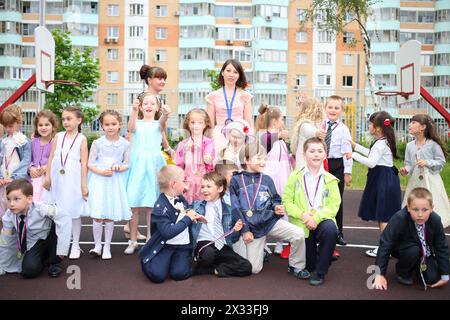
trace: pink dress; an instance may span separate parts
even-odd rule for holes
[[[227,110],[222,88],[212,92],[206,96],[207,103],[213,105],[215,110],[216,119],[212,119],[213,125],[215,120],[215,126],[213,132],[213,137],[216,154],[221,150],[226,147],[227,141],[222,133],[225,121],[228,117]],[[232,108],[232,119],[235,120],[240,119],[244,119],[244,106],[252,99],[252,95],[246,91],[238,88],[237,90],[235,99]]]
[[[31,162],[30,167],[34,167],[38,168],[41,167],[45,168],[48,162],[52,145],[52,140],[45,145],[41,145],[39,136],[32,139],[32,158]],[[37,178],[30,178],[33,186],[33,201],[41,201],[42,197],[47,191],[43,188],[43,184],[45,179],[45,174]]]
[[[184,195],[187,201],[191,203],[196,200],[202,200],[203,198],[201,194],[201,180],[203,175],[214,170],[213,163],[215,155],[213,139],[203,136],[201,147],[197,145],[188,146],[187,144],[191,139],[191,137],[185,139],[178,144],[175,159],[176,165],[184,169],[186,177],[187,185],[189,189]],[[204,164],[203,158],[206,154],[210,155],[212,159],[211,164]]]

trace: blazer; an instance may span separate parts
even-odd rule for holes
[[[31,155],[32,153],[31,142],[28,138],[25,143],[15,148],[20,160],[18,167],[11,173],[11,179],[15,180],[22,178],[28,178],[28,169],[31,162]],[[4,152],[2,149],[3,145],[0,140],[0,154]],[[0,166],[3,162],[3,157],[0,157]],[[2,172],[0,172],[0,179],[4,179]]]

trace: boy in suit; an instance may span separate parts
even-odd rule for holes
[[[160,190],[162,192],[155,203],[151,221],[151,238],[139,252],[143,272],[152,282],[159,283],[164,282],[168,275],[175,280],[184,280],[191,276],[192,240],[190,229],[192,223],[198,220],[204,221],[204,217],[200,216],[194,211],[190,209],[188,204],[182,195],[186,188],[185,175],[183,169],[174,165],[167,165],[160,170],[157,177]]]
[[[232,244],[238,240],[243,224],[242,220],[232,216],[230,206],[224,202],[223,197],[226,186],[226,178],[215,172],[211,172],[204,175],[201,184],[201,191],[205,200],[194,202],[194,210],[207,219],[207,224],[200,223],[193,226],[192,231],[194,246],[194,256],[197,261],[196,269],[193,271],[197,274],[214,274],[220,277],[237,276],[246,276],[251,274],[252,266],[249,261],[233,251]]]
[[[396,265],[397,281],[404,285],[413,285],[413,273],[417,273],[426,286],[434,288],[446,285],[449,280],[449,249],[441,220],[438,214],[433,211],[433,204],[432,195],[426,188],[414,188],[407,198],[407,206],[392,216],[381,236],[376,260],[376,264],[380,269],[381,274],[376,276],[373,287],[380,290],[387,290],[387,280],[385,276],[389,259],[391,254],[399,260]],[[427,275],[423,274],[429,269]]]

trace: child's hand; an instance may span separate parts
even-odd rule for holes
[[[426,166],[427,165],[427,161],[425,160],[418,160],[416,163],[419,168],[422,168]]]
[[[279,130],[278,136],[280,139],[287,140],[289,136],[289,132],[286,130],[281,130],[280,132]]]
[[[112,171],[115,172],[120,172],[125,171],[125,166],[115,165],[114,164],[111,168]]]
[[[49,191],[50,190],[51,184],[50,178],[46,177],[44,181],[43,187],[47,190]]]
[[[312,219],[312,214],[308,212],[306,212],[302,214],[302,222],[306,225],[307,222],[311,219]]]
[[[205,216],[203,216],[199,214],[197,214],[196,217],[196,221],[199,222],[207,224],[208,222]]]
[[[350,174],[344,174],[344,181],[346,186],[349,187],[350,187],[352,180],[352,175]]]
[[[399,171],[401,175],[406,176],[408,173],[408,169],[407,171],[406,167],[401,167]]]
[[[106,169],[102,171],[102,176],[109,177],[111,177],[113,175],[113,171],[110,169]]]
[[[317,228],[317,224],[316,223],[312,217],[307,221],[306,226],[309,230],[315,230]]]
[[[138,112],[140,103],[140,100],[136,98],[133,102],[132,110],[136,113]]]
[[[212,159],[211,155],[207,154],[205,154],[203,158],[204,162],[204,163],[209,164],[211,164],[213,160]]]
[[[436,288],[441,287],[445,285],[450,281],[447,280],[440,280],[434,284],[429,287],[434,288]]]
[[[382,275],[377,275],[375,278],[375,280],[372,287],[375,289],[380,290],[387,290],[387,279]]]
[[[275,214],[280,215],[284,215],[285,213],[285,209],[283,205],[276,205],[275,208]]]
[[[39,172],[40,172],[39,168],[34,167],[30,167],[30,170],[29,170],[31,178],[38,178],[40,176]]]
[[[244,233],[242,237],[244,241],[245,244],[247,244],[251,243],[254,239],[253,233],[249,231],[248,231]]]
[[[351,159],[352,157],[352,152],[349,152],[345,154],[347,160]]]
[[[238,232],[242,229],[243,225],[243,223],[241,219],[239,219],[235,224],[233,229],[237,232]]]
[[[316,137],[322,140],[324,140],[326,136],[326,132],[324,130],[320,129],[316,131]]]
[[[85,200],[87,200],[88,194],[88,190],[86,186],[82,186],[81,188],[82,196]]]
[[[168,116],[171,112],[171,108],[167,105],[162,105],[161,110],[164,115]]]

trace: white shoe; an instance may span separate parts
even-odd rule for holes
[[[377,257],[378,247],[374,248],[376,249],[367,250],[366,253],[366,255],[372,257]]]
[[[134,254],[135,250],[138,248],[138,244],[137,241],[128,240],[128,246],[123,253],[129,255]]]
[[[275,254],[279,255],[281,254],[283,250],[283,246],[281,242],[277,242],[275,247],[274,252]]]
[[[72,245],[71,251],[69,257],[69,259],[73,260],[78,259],[80,258],[81,252],[83,252],[80,247],[75,247]]]
[[[138,230],[137,235],[137,240],[146,240],[146,236],[142,235]],[[124,234],[126,239],[130,239],[130,233],[129,231],[125,231],[125,227],[124,229]]]
[[[104,260],[108,260],[112,258],[111,251],[110,253],[110,248],[109,248],[105,246],[103,249],[102,258]]]
[[[98,257],[102,255],[102,250],[101,246],[97,247],[97,246],[95,247],[88,252],[92,255],[95,256],[97,256]]]

